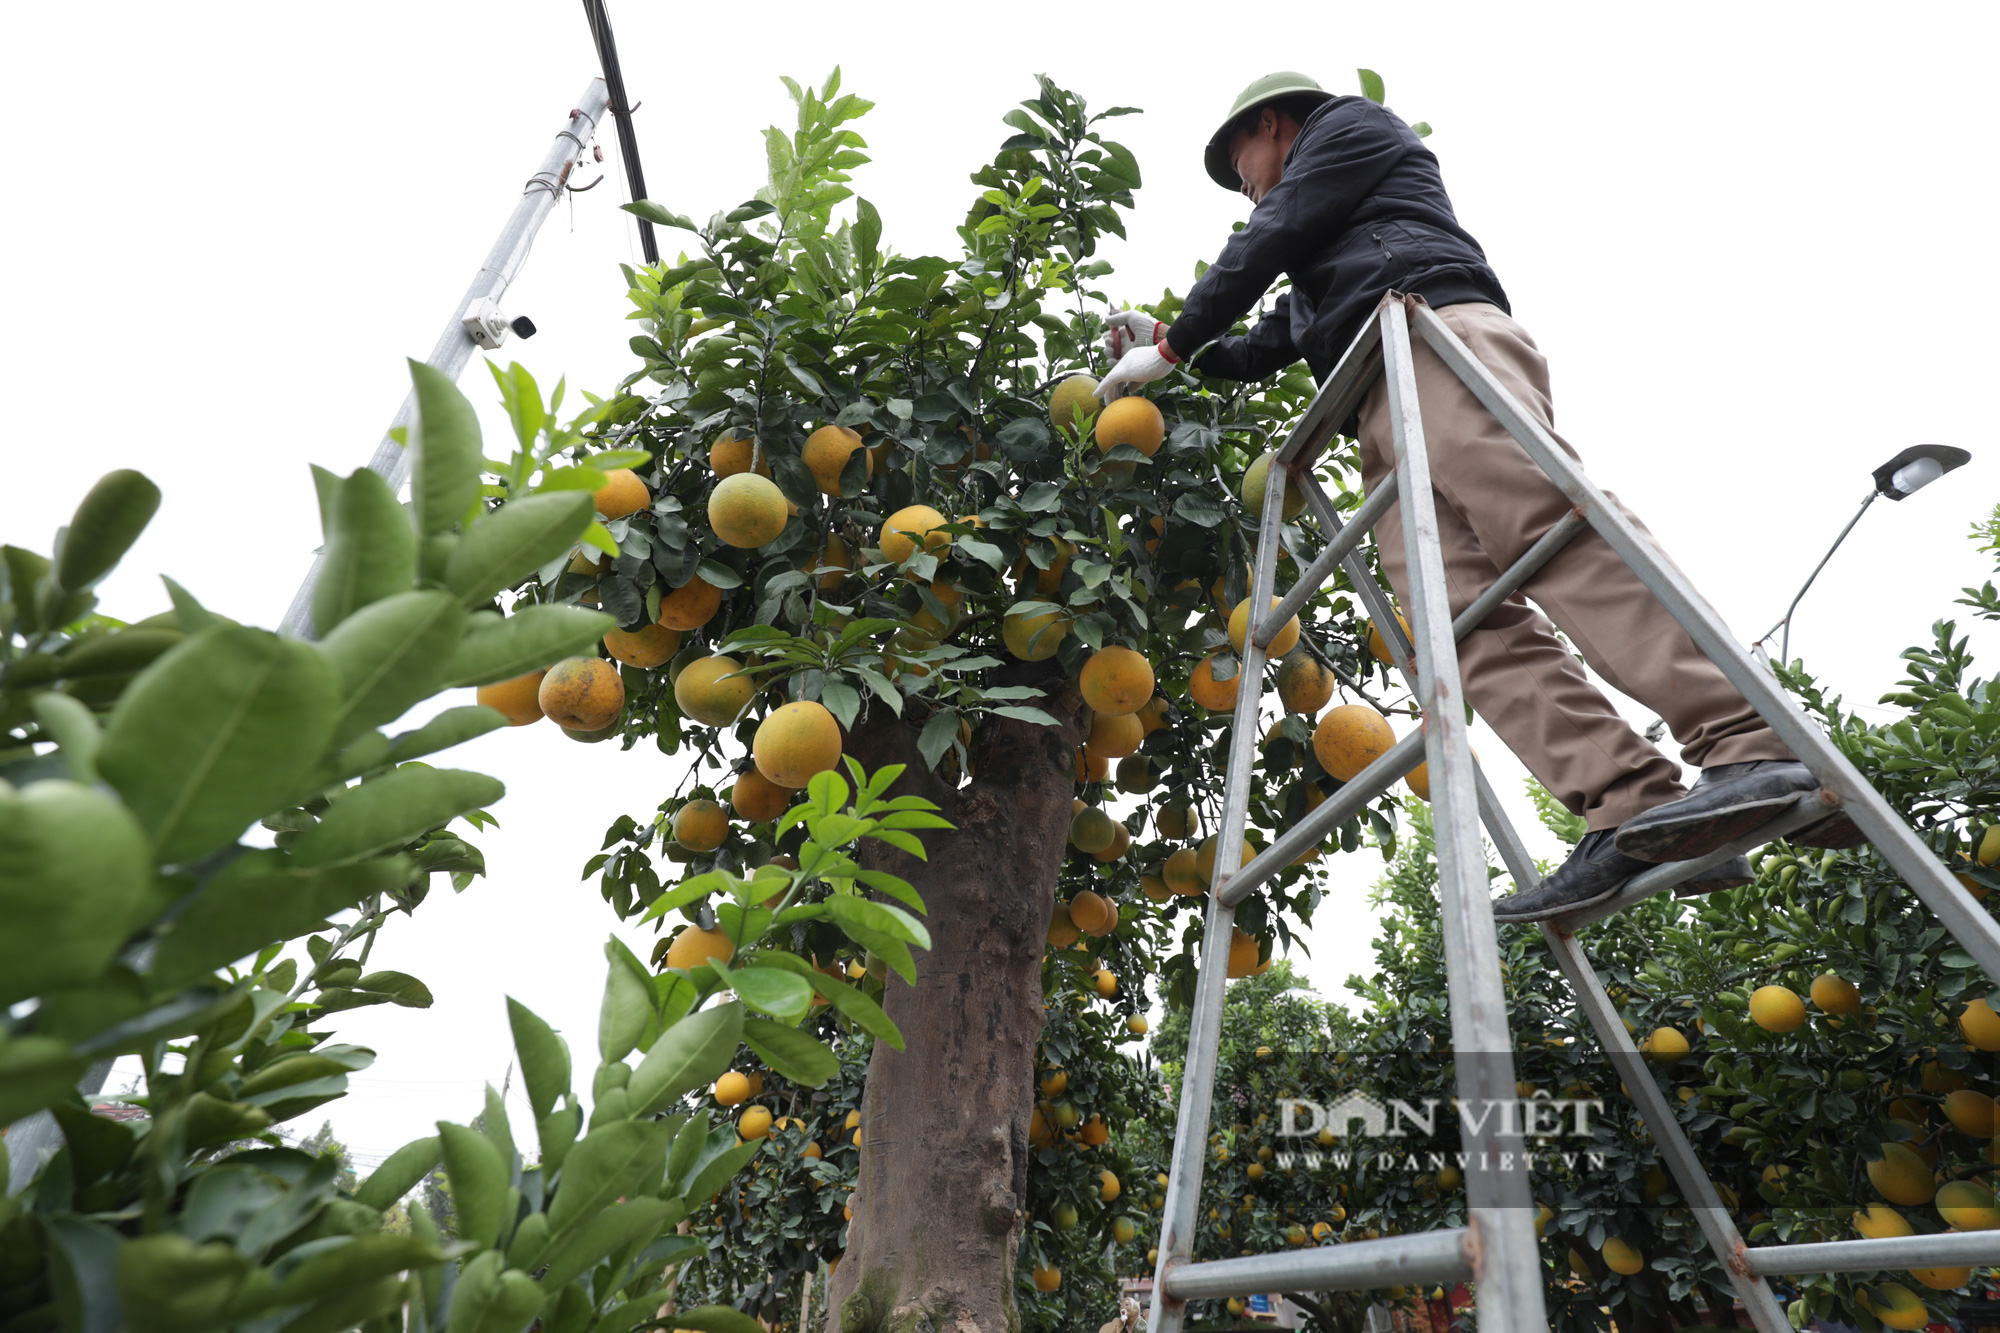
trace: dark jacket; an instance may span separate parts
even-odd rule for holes
[[[1304,122],[1287,156],[1283,176],[1190,292],[1166,339],[1182,360],[1214,339],[1197,363],[1203,373],[1238,380],[1260,379],[1302,358],[1322,382],[1388,289],[1423,295],[1434,308],[1461,302],[1490,302],[1508,311],[1507,297],[1476,240],[1458,224],[1442,182],[1438,161],[1400,117],[1364,97],[1344,96],[1327,101]],[[1291,276],[1292,288],[1279,296],[1271,313],[1245,337],[1221,336],[1259,300],[1281,273]]]

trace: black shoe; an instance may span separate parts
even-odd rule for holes
[[[1860,845],[1868,840],[1844,810],[1831,816],[1805,828],[1786,835],[1786,840],[1796,846],[1821,849],[1845,849]]]
[[[1803,792],[1817,790],[1819,783],[1805,766],[1794,760],[1768,760],[1719,765],[1705,769],[1688,796],[1656,806],[1625,822],[1616,832],[1616,846],[1621,853],[1650,863],[1698,859],[1768,823]]]
[[[1753,881],[1754,875],[1746,857],[1738,856],[1703,873],[1696,878],[1675,886],[1674,893],[1677,898],[1690,898],[1744,885]]]
[[[1645,862],[1620,853],[1614,845],[1615,830],[1606,829],[1585,834],[1569,858],[1537,887],[1507,895],[1493,903],[1494,919],[1500,922],[1537,922],[1606,900],[1650,866]]]

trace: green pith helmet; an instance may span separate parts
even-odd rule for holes
[[[1223,122],[1207,144],[1204,161],[1207,172],[1218,184],[1235,193],[1242,188],[1241,178],[1231,166],[1229,132],[1234,121],[1245,112],[1277,99],[1297,95],[1305,95],[1323,101],[1334,97],[1310,77],[1297,72],[1281,71],[1263,77],[1250,84],[1235,100]]]

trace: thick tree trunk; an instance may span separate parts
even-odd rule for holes
[[[924,835],[928,862],[873,842],[864,843],[863,863],[908,879],[926,902],[933,949],[917,953],[918,984],[890,979],[884,1005],[907,1041],[902,1053],[878,1043],[871,1060],[863,1109],[861,1166],[847,1251],[828,1288],[826,1333],[1000,1333],[1020,1327],[1014,1299],[1014,1270],[1026,1196],[1034,1053],[1043,1022],[1040,976],[1050,909],[1067,841],[1082,704],[1052,664],[1012,667],[1008,683],[1047,684],[1053,695],[1044,706],[1061,724],[1052,728],[996,718],[985,719],[971,746],[975,782],[953,792],[926,772],[911,730],[879,705],[848,737],[847,750],[871,771],[898,761],[911,766],[898,790],[935,800],[957,829]]]

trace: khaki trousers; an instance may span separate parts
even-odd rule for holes
[[[1463,687],[1470,703],[1534,775],[1593,830],[1614,828],[1637,813],[1683,794],[1676,767],[1631,728],[1590,680],[1555,631],[1557,626],[1605,681],[1664,718],[1690,767],[1792,757],[1761,718],[1598,534],[1588,527],[1458,645]],[[1452,614],[1457,615],[1569,510],[1571,503],[1427,345],[1413,336],[1419,404],[1430,463]],[[1446,306],[1436,313],[1552,435],[1553,421],[1546,361],[1525,329],[1491,303]],[[1364,484],[1371,491],[1394,471],[1386,386],[1378,382],[1360,408],[1359,440]],[[1391,509],[1375,530],[1384,568],[1399,599],[1410,601],[1400,507]]]

